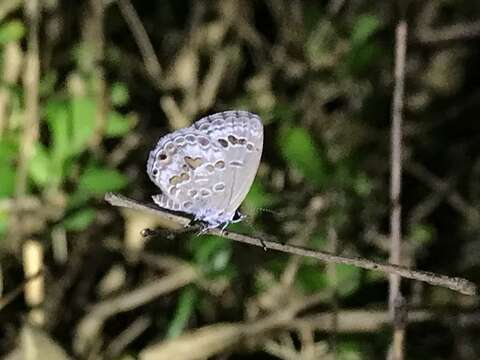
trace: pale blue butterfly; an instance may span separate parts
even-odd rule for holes
[[[263,147],[263,126],[260,117],[247,111],[226,111],[202,118],[189,127],[175,131],[161,138],[155,148],[150,154],[147,165],[147,172],[151,180],[162,190],[162,194],[152,196],[154,202],[161,207],[194,215],[195,219],[204,222],[208,228],[224,227],[233,221],[238,208],[246,196],[254,180],[259,165]]]

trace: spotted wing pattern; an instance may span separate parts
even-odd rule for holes
[[[258,116],[247,111],[228,111],[208,116],[199,120],[190,127],[176,131],[161,138],[155,148],[150,154],[147,166],[147,172],[153,182],[162,190],[162,194],[153,198],[158,205],[165,208],[189,213],[215,227],[232,220],[236,210],[247,195],[255,176],[259,164],[263,146],[263,126]]]

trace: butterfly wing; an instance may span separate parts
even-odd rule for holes
[[[176,131],[161,138],[155,148],[150,154],[147,166],[147,172],[153,182],[162,190],[162,194],[153,198],[158,205],[172,210],[177,210],[192,214],[214,226],[231,220],[236,210],[244,199],[252,184],[259,164],[263,146],[263,127],[258,115],[243,111],[229,111],[202,118],[190,127]]]
[[[215,144],[221,149],[225,165],[225,169],[223,174],[225,186],[225,191],[222,196],[216,199],[215,206],[218,208],[224,209],[226,213],[234,215],[234,213],[246,196],[253,182],[259,165],[263,147],[263,126],[259,117],[252,113],[244,111],[228,111],[208,116],[196,122],[193,127],[207,135],[213,144]]]
[[[177,210],[200,216],[205,210],[213,207],[222,196],[225,186],[222,173],[224,172],[225,166],[221,149],[211,142],[208,136],[192,127],[176,131],[161,138],[156,147],[150,154],[147,166],[147,172],[154,183],[162,190],[162,194],[153,199],[160,206],[173,210]]]

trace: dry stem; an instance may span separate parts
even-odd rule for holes
[[[407,23],[403,18],[397,26],[396,32],[395,51],[394,88],[392,108],[391,149],[391,179],[390,198],[391,202],[390,235],[391,246],[390,253],[390,262],[397,264],[401,264],[401,201],[400,197],[401,191],[402,159],[401,155],[402,149],[402,130],[404,99],[404,90],[407,40]],[[400,276],[396,274],[391,274],[389,284],[389,309],[393,318],[393,323],[394,331],[391,352],[392,358],[396,360],[402,360],[404,357],[404,335],[406,323],[405,309],[406,305],[400,290]]]
[[[475,284],[463,278],[451,277],[430,272],[414,270],[402,266],[386,263],[381,263],[366,259],[334,255],[330,253],[281,243],[273,241],[226,231],[222,231],[219,229],[212,229],[207,233],[230,239],[236,241],[283,252],[317,259],[321,261],[355,266],[369,270],[374,270],[390,274],[396,274],[403,277],[420,281],[426,282],[432,285],[445,287],[466,295],[474,295],[478,292]],[[156,214],[165,225],[166,228],[185,231],[197,229],[195,227],[187,228],[191,221],[188,217],[173,214],[152,205],[146,205],[123,196],[111,193],[105,194],[105,200],[114,206],[130,208]]]

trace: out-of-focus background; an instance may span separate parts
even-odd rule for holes
[[[408,37],[404,95],[402,203],[402,265],[480,281],[480,1],[437,0],[402,2],[402,10],[392,2],[269,0],[254,1],[4,0],[0,1],[0,354],[10,359],[321,359],[387,359],[393,332],[388,306],[388,276],[352,267],[329,265],[208,236],[162,234],[144,239],[139,231],[160,225],[152,215],[110,207],[102,197],[111,190],[144,202],[159,191],[145,175],[147,155],[161,136],[216,111],[241,108],[260,114],[265,124],[265,146],[256,181],[241,208],[249,219],[231,228],[247,234],[267,233],[280,241],[346,255],[388,262],[390,251],[390,142],[395,30],[403,11],[407,11]],[[404,279],[401,286],[409,312],[404,344],[406,359],[480,359],[480,298]]]

